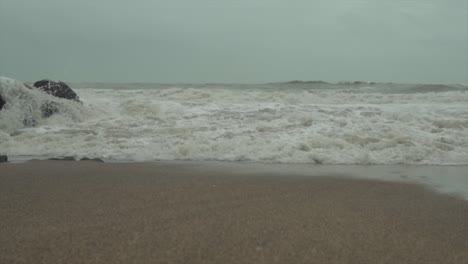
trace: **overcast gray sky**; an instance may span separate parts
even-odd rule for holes
[[[357,80],[438,83],[468,83],[468,0],[216,0],[0,0],[0,75],[23,80],[34,80],[46,78],[74,81],[145,82],[263,82],[295,80],[324,80],[328,81]]]

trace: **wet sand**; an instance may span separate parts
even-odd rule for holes
[[[265,169],[243,171],[227,166],[217,166],[200,163],[140,163],[118,164],[87,162],[36,161],[19,164],[0,164],[0,263],[468,263],[468,202],[460,198],[436,193],[421,185],[349,178],[325,173],[321,176],[289,175],[283,172],[269,173]]]

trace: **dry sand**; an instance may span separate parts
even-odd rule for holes
[[[204,164],[139,163],[123,164],[80,162],[42,161],[19,164],[0,164],[0,263],[412,263],[468,263],[468,202],[459,198],[434,193],[418,185],[334,177],[312,177],[259,173],[241,173],[211,166],[205,169]]]

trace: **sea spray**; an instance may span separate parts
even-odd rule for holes
[[[78,103],[54,97],[34,88],[30,87],[26,84],[22,82],[8,78],[0,77],[0,94],[5,102],[5,104],[0,112],[0,130],[4,133],[11,133],[15,134],[20,133],[20,129],[31,127],[39,127],[45,124],[50,116],[55,115],[55,118],[61,117],[72,122],[78,122],[82,120],[84,116],[85,108]]]

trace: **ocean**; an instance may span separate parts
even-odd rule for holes
[[[50,100],[50,96],[25,88],[21,83],[5,78],[0,78],[0,92],[8,96],[8,107],[0,111],[0,153],[7,155],[14,160],[71,156],[77,158],[99,158],[110,161],[176,161],[180,160],[201,161],[238,161],[272,163],[339,164],[405,164],[468,165],[468,86],[460,84],[446,85],[351,82],[334,83],[297,81],[282,83],[258,84],[154,84],[68,83],[78,95],[84,104],[54,98],[60,103],[60,112],[48,118],[41,118],[39,108],[43,100]]]

